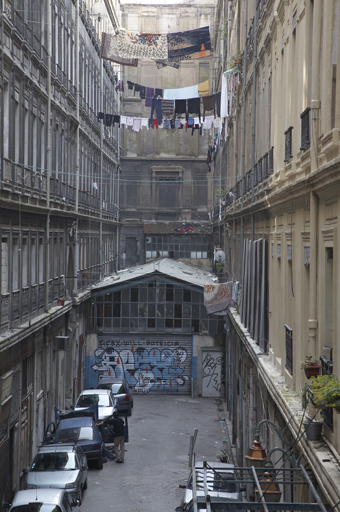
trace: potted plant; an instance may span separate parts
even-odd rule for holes
[[[325,401],[321,400],[316,396],[314,394],[312,390],[312,384],[305,384],[305,385],[302,389],[302,406],[305,410],[307,406],[310,401],[314,407],[319,409],[323,409],[327,407],[327,405]]]
[[[305,360],[301,361],[301,365],[300,368],[305,370],[304,371],[306,376],[309,380],[312,377],[316,377],[320,374],[321,366],[318,362],[317,358],[312,356],[306,356]]]
[[[303,424],[305,431],[306,436],[308,440],[312,441],[316,441],[320,438],[323,424],[323,422],[322,422],[311,420],[303,422]]]
[[[310,390],[313,396],[313,401],[317,403],[323,404],[327,407],[331,407],[340,410],[340,382],[335,374],[328,374],[326,375],[319,375],[312,379],[312,383],[310,386]]]

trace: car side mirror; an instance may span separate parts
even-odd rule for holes
[[[89,469],[88,468],[88,466],[86,465],[82,465],[82,469],[85,470]]]
[[[3,498],[1,505],[1,506],[3,509],[7,509],[11,507],[11,503],[3,501],[5,500]]]
[[[25,468],[22,470],[23,474],[28,474],[28,468]]]
[[[186,489],[186,485],[184,484],[179,484],[179,488]]]
[[[72,406],[71,404],[70,409],[74,410],[75,406],[73,404]]]
[[[71,508],[79,507],[80,505],[80,500],[78,499],[76,500],[72,500],[71,504]]]

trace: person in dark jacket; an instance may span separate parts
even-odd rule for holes
[[[116,463],[124,463],[125,445],[125,424],[122,418],[118,414],[117,412],[114,412],[113,417],[104,421],[105,425],[111,425],[113,429],[114,435],[114,450],[116,457]]]

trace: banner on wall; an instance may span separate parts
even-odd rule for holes
[[[98,347],[95,351],[95,356],[92,361],[91,369],[99,376],[124,377],[132,388],[135,393],[190,394],[191,388],[192,340],[191,336],[173,335],[165,336],[151,335],[147,336],[116,334],[114,335],[98,336]]]

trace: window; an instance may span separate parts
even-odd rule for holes
[[[173,208],[177,206],[178,202],[178,183],[175,177],[168,176],[159,178],[158,183],[158,203],[159,207],[164,208]]]
[[[285,325],[285,331],[286,351],[286,362],[285,366],[292,375],[293,371],[293,332],[291,328],[287,325]]]
[[[310,141],[310,112],[311,108],[309,107],[304,110],[300,116],[301,120],[301,145],[300,150],[305,150],[309,147]]]
[[[30,258],[31,278],[31,285],[35,285],[36,283],[37,278],[36,265],[36,240],[35,238],[31,238],[31,245]]]
[[[1,251],[1,294],[3,295],[8,293],[8,241],[7,236],[6,238],[2,238]]]
[[[292,131],[293,127],[291,126],[284,132],[285,138],[285,157],[284,162],[288,162],[288,161],[292,156]]]

